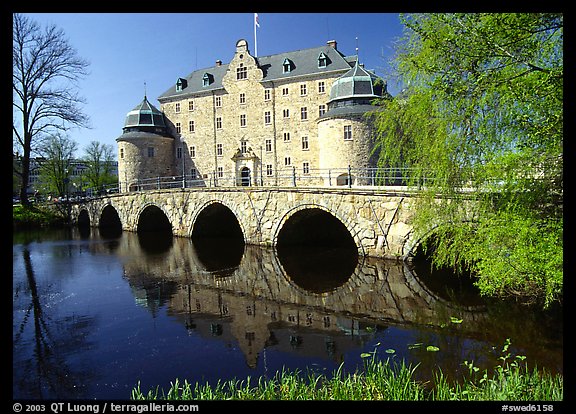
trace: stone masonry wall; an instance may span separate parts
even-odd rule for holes
[[[81,210],[87,210],[92,226],[98,226],[103,209],[110,204],[117,212],[124,230],[136,231],[140,215],[147,206],[154,205],[162,210],[172,225],[172,231],[175,236],[190,237],[197,217],[207,207],[213,203],[219,203],[229,208],[238,220],[247,244],[274,246],[284,223],[294,214],[303,209],[318,208],[330,213],[344,224],[355,241],[359,254],[363,256],[402,258],[409,256],[412,240],[411,210],[410,206],[413,200],[405,194],[372,190],[350,189],[274,188],[229,188],[176,189],[126,193],[107,196],[74,206],[73,214],[76,218]]]

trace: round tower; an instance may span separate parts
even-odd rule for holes
[[[370,103],[373,99],[381,97],[384,90],[383,83],[375,82],[379,79],[364,70],[356,61],[355,66],[335,81],[331,88],[328,109],[318,120],[318,140],[320,149],[319,164],[319,169],[339,169],[338,176],[331,175],[331,180],[336,179],[336,185],[361,184],[367,177],[357,177],[360,169],[375,167],[377,158],[372,152],[374,145],[374,137],[372,125],[366,114],[377,109]],[[349,166],[352,170],[352,177],[344,170]],[[366,176],[370,174],[359,173]]]
[[[116,139],[118,146],[118,172],[121,192],[136,191],[142,180],[158,177],[174,175],[174,138],[170,133],[163,113],[151,104],[145,95],[143,101],[127,114],[122,135]]]

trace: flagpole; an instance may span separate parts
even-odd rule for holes
[[[255,51],[255,57],[258,57],[257,38],[257,26],[259,26],[258,21],[258,14],[256,13],[254,13],[254,33]]]

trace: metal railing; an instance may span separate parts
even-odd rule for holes
[[[408,187],[410,180],[411,168],[353,168],[349,167],[325,169],[310,169],[305,171],[291,167],[276,170],[275,174],[267,174],[264,170],[257,175],[225,174],[211,172],[200,176],[196,175],[162,176],[137,180],[133,182],[121,182],[117,184],[103,187],[97,190],[89,189],[85,192],[87,197],[94,197],[121,192],[145,191],[181,188],[250,187],[300,187],[321,188],[332,187],[345,188]],[[426,180],[419,182],[420,185],[426,185]],[[418,186],[410,188],[417,190]]]

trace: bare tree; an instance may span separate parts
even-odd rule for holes
[[[43,29],[34,21],[20,14],[13,14],[13,136],[17,141],[13,143],[22,150],[20,170],[15,172],[21,176],[20,198],[23,204],[29,204],[27,193],[27,189],[30,172],[30,158],[36,142],[51,130],[66,131],[74,126],[88,127],[88,118],[79,107],[85,101],[75,93],[77,81],[87,74],[88,62],[78,57],[76,50],[70,45],[63,32],[54,25],[50,25]]]

